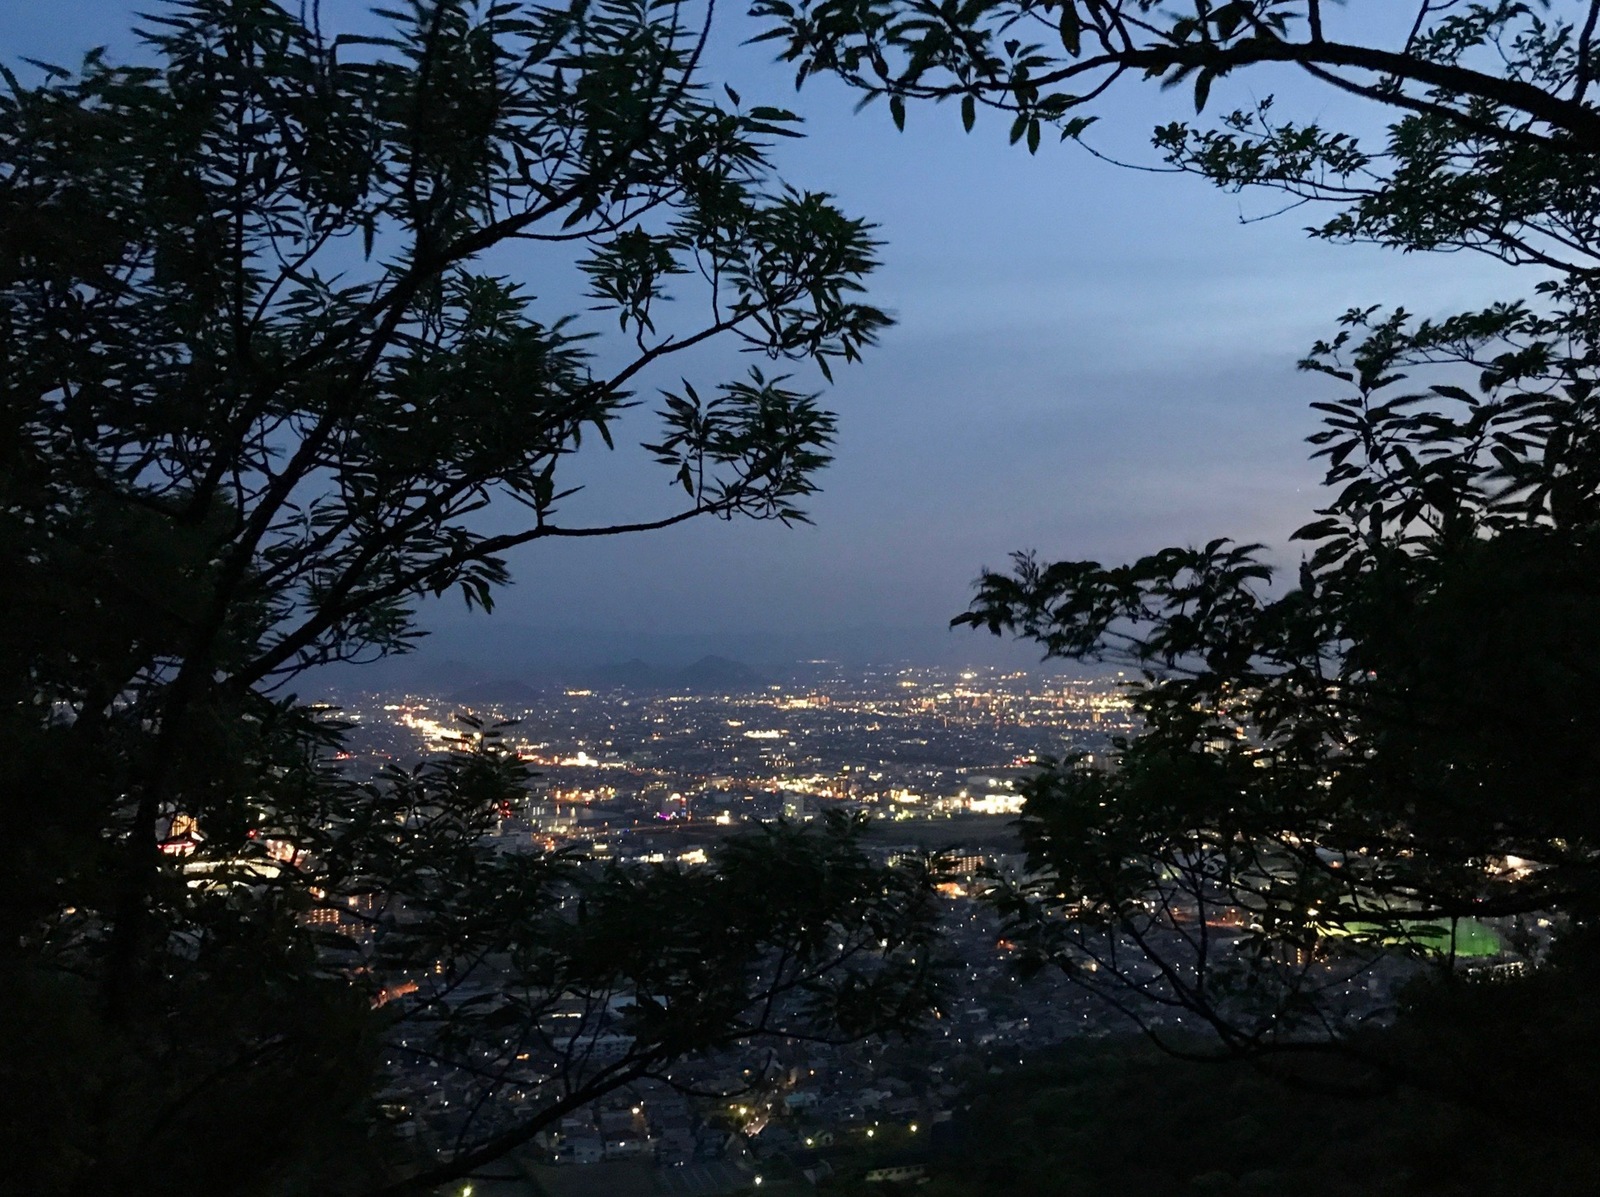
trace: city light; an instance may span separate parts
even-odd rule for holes
[[[1113,738],[1136,733],[1131,710],[1111,682],[1050,679],[978,669],[837,670],[740,694],[622,693],[608,688],[533,696],[495,741],[526,768],[526,797],[499,802],[481,843],[496,853],[573,851],[584,860],[666,871],[714,869],[727,834],[781,820],[798,829],[838,812],[872,817],[882,829],[864,844],[876,866],[920,870],[932,858],[943,909],[960,925],[968,1008],[944,1013],[936,1042],[963,1054],[990,1043],[1019,1052],[1033,1027],[1099,1029],[1078,1009],[1050,1019],[994,1008],[987,993],[1011,968],[997,928],[979,918],[978,890],[1003,866],[1025,779],[1043,757],[1059,758],[1064,746],[1110,758]],[[756,1058],[739,1059],[728,1075],[743,1078],[710,1110],[645,1085],[601,1102],[550,1132],[547,1162],[583,1166],[631,1158],[677,1168],[702,1159],[713,1127],[737,1160],[750,1160],[740,1142],[770,1143],[769,1134],[814,1153],[853,1142],[860,1152],[876,1151],[877,1129],[918,1137],[930,1113],[927,1093],[902,1108],[908,1078],[884,1070],[884,1058],[870,1045],[790,1064],[779,1080]],[[461,724],[456,701],[408,695],[401,700],[354,701],[341,768],[351,774],[478,748],[488,739]],[[619,1057],[633,1046],[623,1024],[632,995],[618,994],[607,1008],[585,1012],[577,1003],[546,1015],[557,1046],[590,1043],[597,1059]],[[540,1048],[508,1041],[517,1081],[494,1100],[508,1119],[536,1109],[560,1083],[561,1065]],[[420,1084],[426,1103],[395,1106],[396,1116],[431,1134],[424,1120],[451,1125],[477,1107],[474,1094],[450,1077],[429,1072]],[[316,907],[328,929],[360,937],[383,918],[384,896],[329,892]],[[434,1000],[454,983],[443,960],[424,973],[383,983],[376,1004]],[[905,951],[898,939],[828,924],[826,948],[846,953]],[[297,841],[264,822],[252,852],[263,866],[295,867]],[[835,1110],[871,1109],[884,1121],[865,1124]],[[749,1164],[744,1184],[766,1187]],[[484,721],[501,717],[481,710],[464,712]]]

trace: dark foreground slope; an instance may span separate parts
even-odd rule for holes
[[[1336,1098],[1282,1085],[1242,1062],[1196,1064],[1166,1056],[1143,1040],[1084,1042],[976,1083],[969,1109],[957,1117],[957,1142],[937,1162],[931,1182],[916,1188],[923,1197],[1201,1197],[1408,1197],[1412,1195],[1586,1197],[1600,1191],[1600,1139],[1570,1116],[1583,1108],[1581,1094],[1530,1059],[1519,1069],[1492,1021],[1458,1046],[1499,1076],[1475,1075],[1476,1101],[1407,1087],[1381,1097]],[[1566,1105],[1566,1117],[1548,1115],[1545,1099]],[[1441,1078],[1445,1088],[1467,1077]]]

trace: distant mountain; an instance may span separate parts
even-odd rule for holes
[[[767,678],[745,663],[713,654],[703,656],[688,666],[677,668],[652,665],[637,657],[586,672],[589,684],[639,690],[696,693],[739,693],[761,688],[767,684]]]
[[[449,696],[452,702],[474,707],[495,707],[504,712],[523,710],[537,706],[544,699],[544,691],[519,680],[511,679],[495,679],[475,683],[457,691]]]
[[[508,684],[551,693],[567,687],[615,687],[648,691],[746,691],[791,678],[822,663],[849,669],[865,665],[984,666],[1040,670],[1038,652],[1033,646],[941,628],[863,627],[805,633],[661,634],[597,629],[543,628],[497,617],[440,622],[411,654],[388,658],[371,665],[323,667],[301,683],[302,694],[407,693],[460,696],[462,702],[511,704],[528,698],[527,689],[502,689]],[[1106,668],[1057,662],[1046,668],[1051,674],[1100,677]]]
[[[758,689],[767,684],[766,678],[744,663],[715,655],[706,655],[685,668],[676,672],[675,680],[685,690],[702,692],[735,693]]]
[[[623,662],[599,667],[591,671],[590,684],[612,687],[649,690],[658,688],[665,683],[665,671],[635,657]]]
[[[674,633],[601,628],[541,626],[496,615],[491,617],[439,618],[411,656],[393,659],[394,667],[412,677],[431,680],[450,669],[475,668],[477,676],[460,679],[458,685],[510,675],[544,682],[579,683],[586,677],[599,677],[597,669],[634,661],[679,670],[708,656],[718,656],[778,674],[794,662],[825,658],[846,666],[895,663],[960,666],[993,664],[1027,667],[1037,664],[1039,652],[1032,646],[944,626],[864,626],[803,632],[701,631]]]

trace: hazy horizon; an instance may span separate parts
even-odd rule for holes
[[[916,625],[843,628],[819,633],[639,633],[600,628],[546,627],[489,621],[480,633],[447,630],[431,636],[421,651],[366,665],[328,667],[314,671],[307,680],[291,683],[288,689],[305,692],[378,691],[412,688],[447,690],[514,683],[535,687],[593,683],[614,675],[619,668],[638,663],[666,675],[715,658],[752,669],[766,680],[779,681],[824,662],[852,671],[871,667],[986,668],[1035,671],[1042,676],[1098,677],[1117,673],[1118,665],[1041,660],[1038,648],[966,629],[954,629],[942,637]]]

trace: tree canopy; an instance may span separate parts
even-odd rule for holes
[[[1111,89],[1141,80],[1189,94],[1195,114],[1155,128],[1151,142],[1163,168],[1198,174],[1225,188],[1279,191],[1313,237],[1415,250],[1477,250],[1522,268],[1504,303],[1421,319],[1396,306],[1352,308],[1300,364],[1331,382],[1313,455],[1327,465],[1324,505],[1294,534],[1304,553],[1297,573],[1280,583],[1266,548],[1226,540],[1162,550],[1121,566],[1018,554],[1012,572],[983,572],[971,610],[955,622],[1034,639],[1049,657],[1113,660],[1140,671],[1132,696],[1145,724],[1105,768],[1081,759],[1051,762],[1028,784],[1023,829],[1035,875],[998,893],[1020,941],[1157,1032],[1203,1027],[1231,1053],[1282,1056],[1326,1044],[1357,1046],[1398,953],[1440,960],[1448,978],[1472,920],[1498,918],[1510,952],[1567,970],[1569,989],[1547,979],[1531,989],[1555,1004],[1518,1009],[1518,1032],[1562,1024],[1583,984],[1597,893],[1594,806],[1597,627],[1596,267],[1600,113],[1592,98],[1598,3],[1409,3],[1382,12],[1309,0],[1241,0],[1158,5],[1140,0],[938,3],[933,0],[758,0],[755,7],[800,78],[830,72],[888,104],[898,124],[914,102],[956,102],[969,131],[986,108],[1006,114],[1010,139],[1039,152],[1045,130],[1091,146],[1097,105]],[[1316,84],[1372,101],[1389,121],[1378,139],[1288,115],[1272,94],[1204,120],[1216,82],[1271,66],[1296,68]],[[1395,1048],[1364,1052],[1368,1080],[1416,1079],[1429,1065]],[[1594,1047],[1580,1034],[1565,1041],[1584,1059]],[[1458,1093],[1488,1084],[1481,1070]]]
[[[382,30],[359,36],[322,27],[319,9],[264,0],[174,0],[141,17],[142,54],[129,66],[92,51],[77,68],[15,63],[0,100],[0,551],[8,617],[0,635],[0,790],[15,837],[0,920],[6,1156],[14,1184],[40,1192],[423,1189],[526,1140],[569,1108],[690,1052],[765,1034],[855,1035],[913,1024],[928,1005],[926,876],[872,866],[851,823],[730,840],[706,868],[599,869],[560,851],[493,855],[479,839],[527,777],[490,725],[470,726],[453,756],[367,778],[339,765],[339,715],[294,698],[308,668],[407,651],[419,601],[453,592],[486,609],[507,578],[505,551],[530,541],[645,531],[700,517],[801,520],[835,430],[817,395],[791,385],[786,363],[853,362],[888,321],[860,295],[876,257],[871,225],[775,178],[768,151],[798,120],[699,78],[711,11],[627,0],[557,5],[420,0],[380,13]],[[616,421],[673,356],[722,336],[761,360],[746,376],[663,391],[651,451],[670,483],[629,522],[590,527],[564,518],[566,467],[579,452],[610,444]],[[410,1100],[401,1057],[476,1078],[480,1113],[439,1155],[395,1156],[383,1119]],[[492,255],[516,246],[582,273],[591,307],[554,311]],[[519,528],[487,531],[489,503],[524,514]],[[605,1034],[625,1043],[600,1063],[588,1046]]]

